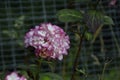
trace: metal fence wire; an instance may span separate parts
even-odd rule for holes
[[[68,6],[68,1],[70,0],[1,0],[0,3],[0,69],[1,71],[11,69],[16,69],[16,66],[19,64],[24,63],[24,59],[23,58],[26,54],[23,43],[25,32],[26,32],[32,27],[42,22],[51,22],[60,25],[69,33],[70,32],[66,29],[70,26],[66,24],[67,27],[64,27],[64,23],[59,22],[56,18],[56,16],[55,16],[58,10],[69,7]],[[103,69],[103,64],[108,60],[112,60],[109,67],[107,69],[108,71],[114,68],[116,69],[120,67],[120,14],[120,9],[119,11],[120,5],[120,0],[117,0],[117,4],[116,5],[111,7],[109,5],[108,7],[109,0],[102,0],[103,6],[104,4],[105,13],[113,18],[115,25],[113,26],[105,26],[102,30],[100,35],[92,45],[89,45],[89,43],[85,41],[83,43],[82,51],[79,66],[81,68],[85,66],[87,66],[89,70],[89,73],[96,73]],[[72,40],[76,38],[74,37],[70,34],[71,38],[71,42],[73,42],[71,45],[71,49],[68,56],[66,56],[66,60],[67,64],[65,65],[72,65],[73,59],[73,57],[72,57],[75,53],[74,49],[76,49],[74,46],[74,41]],[[77,9],[84,9],[83,6],[83,4],[77,3],[75,3],[76,10]],[[68,68],[68,72],[69,71],[73,68],[71,67]],[[60,63],[57,65],[62,65],[62,62],[58,62]],[[56,68],[61,69],[61,66],[60,66]],[[47,71],[47,68],[44,68],[45,71]],[[87,62],[87,65],[84,64]],[[91,48],[88,47],[91,46]]]

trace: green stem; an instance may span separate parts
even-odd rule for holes
[[[100,38],[101,50],[102,55],[103,53],[103,57],[105,60],[105,53],[104,40],[102,35],[101,33]]]
[[[62,74],[63,80],[65,80],[66,74],[66,66],[65,62],[66,64],[66,59],[64,59],[63,62],[62,70]],[[65,26],[65,32],[67,32],[68,28],[68,23],[66,21]]]
[[[102,73],[100,77],[100,80],[104,80],[104,76],[105,70],[107,66],[112,60],[113,59],[109,60],[111,61],[105,62]]]
[[[81,37],[80,36],[79,46],[78,50],[76,54],[73,66],[72,77],[71,75],[71,80],[75,80],[76,70],[78,63],[80,53],[82,46],[83,38],[86,31],[85,29],[84,31]]]
[[[38,57],[37,64],[35,65],[38,65],[38,69],[37,73],[35,77],[35,80],[39,80],[39,74],[41,69],[42,59],[41,57],[40,61]]]
[[[104,75],[107,64],[106,62],[103,68],[102,74],[100,80],[104,80]]]

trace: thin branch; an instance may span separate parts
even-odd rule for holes
[[[73,68],[71,80],[75,80],[76,70],[78,63],[80,53],[82,46],[83,38],[86,31],[85,29],[80,39],[79,43],[79,47],[77,52],[75,58],[73,66]]]

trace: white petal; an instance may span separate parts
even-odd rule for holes
[[[39,29],[39,26],[35,26],[36,29]]]
[[[42,36],[45,36],[47,34],[43,31],[38,31],[38,34]]]
[[[33,35],[34,31],[30,31],[29,34],[30,36]]]
[[[63,59],[63,55],[59,55],[58,59],[61,60]]]
[[[54,31],[54,26],[53,28],[51,24],[46,25],[48,26],[48,31],[49,29],[51,33],[52,32]]]
[[[19,80],[20,79],[17,74],[17,73],[14,72],[12,73],[11,74],[7,76],[7,80]]]

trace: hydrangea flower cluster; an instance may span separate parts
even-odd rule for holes
[[[62,60],[63,59],[63,55],[67,55],[68,54],[67,50],[68,50],[70,46],[68,45],[70,44],[69,37],[63,30],[63,29],[55,25],[53,25],[50,23],[48,23],[44,24],[46,23],[42,24],[34,27],[36,28],[32,29],[27,33],[26,32],[25,38],[25,42],[24,40],[25,46],[26,47],[27,47],[31,46],[35,48],[35,52],[36,56],[41,56],[43,58],[50,58]]]
[[[5,80],[27,80],[24,76],[20,76],[15,72],[14,72],[10,73],[10,74],[6,76]]]

